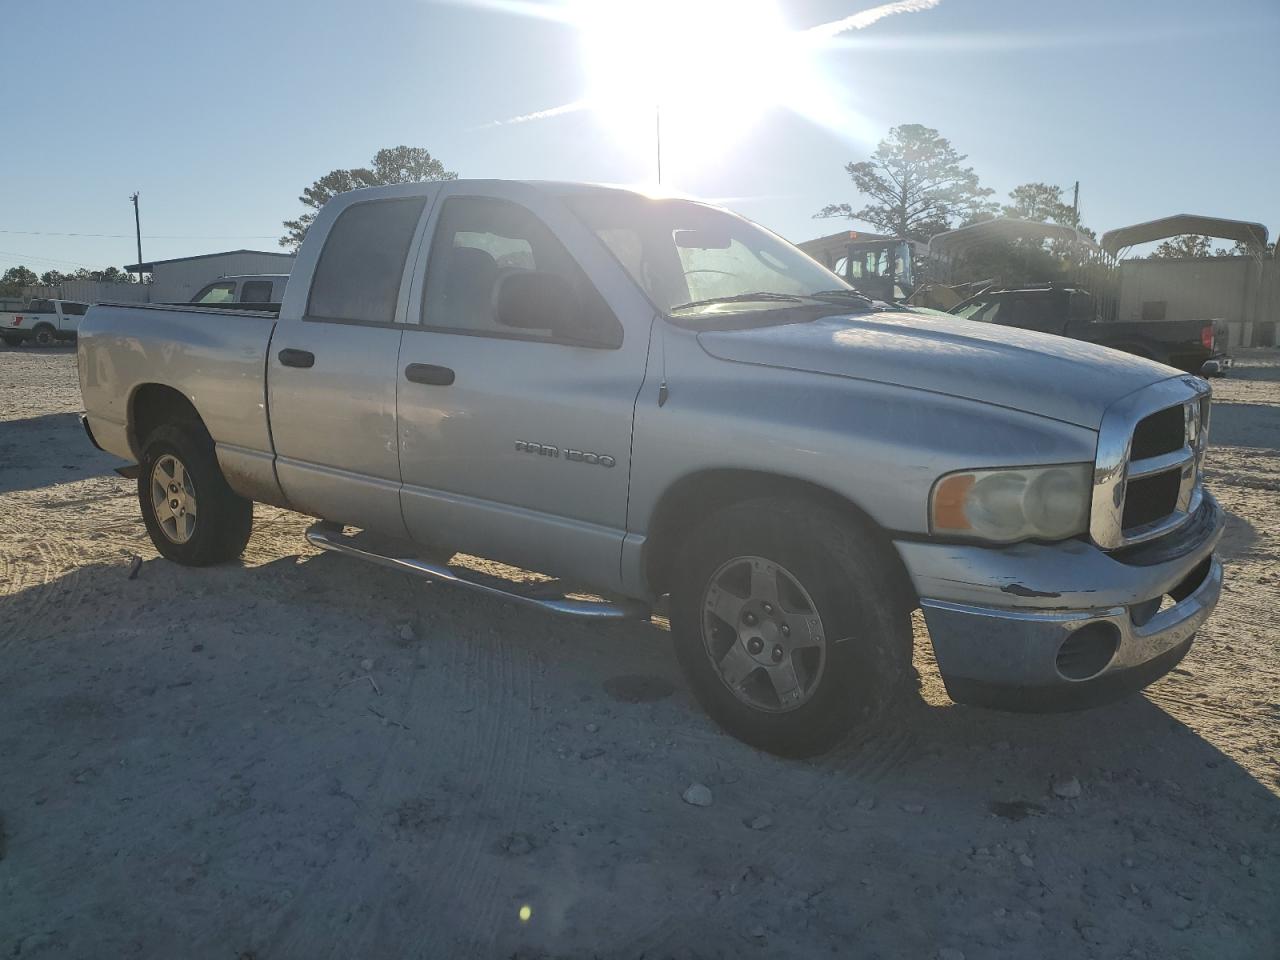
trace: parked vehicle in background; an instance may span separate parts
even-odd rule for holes
[[[1095,299],[1088,291],[1065,285],[1045,284],[1010,288],[988,288],[951,308],[950,313],[968,320],[1049,333],[1097,344],[1162,363],[1187,372],[1222,376],[1233,361],[1219,347],[1219,337],[1225,335],[1212,320],[1120,322],[1099,320]]]
[[[88,307],[85,303],[66,300],[37,298],[30,301],[23,310],[0,314],[0,338],[7,346],[18,346],[25,342],[32,342],[39,346],[50,346],[60,341],[71,341],[75,339],[80,322]]]
[[[912,246],[910,242],[886,236],[848,231],[838,233],[803,242],[796,246],[870,299],[892,304],[905,302],[912,295],[916,286],[912,268]]]
[[[765,749],[804,755],[823,749],[900,697],[911,674],[911,609],[922,607],[946,689],[956,701],[1037,711],[1084,706],[1144,686],[1176,665],[1219,599],[1223,570],[1214,553],[1226,516],[1200,479],[1209,415],[1209,385],[1159,364],[1086,343],[944,316],[882,311],[790,244],[736,215],[704,204],[588,185],[459,180],[363,189],[331,199],[309,228],[279,310],[233,312],[200,305],[95,305],[79,338],[79,375],[90,439],[137,464],[139,509],[158,552],[180,564],[203,565],[237,558],[250,536],[254,500],[321,517],[306,537],[322,548],[561,614],[600,619],[644,616],[667,595],[675,651],[700,702],[730,732]],[[564,578],[530,587],[448,564],[456,550]]]
[[[212,306],[231,304],[279,304],[283,299],[289,274],[259,274],[222,277],[206,285],[191,299],[190,303]]]

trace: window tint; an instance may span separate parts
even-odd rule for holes
[[[81,316],[85,314],[87,308],[87,304],[73,302],[63,301],[62,308],[64,315]]]
[[[198,293],[192,302],[199,304],[213,304],[230,302],[234,300],[235,285],[233,281],[223,281],[209,284]]]
[[[271,302],[272,292],[272,281],[257,280],[244,282],[239,300],[243,303],[266,303]]]
[[[541,221],[526,209],[514,203],[492,198],[466,197],[449,199],[442,208],[429,255],[421,323],[434,329],[508,337],[556,339],[552,331],[499,325],[495,313],[498,286],[507,275],[532,271],[555,274],[567,281],[575,296],[576,306],[590,322],[581,326],[607,345],[621,344],[622,332],[619,323],[573,258]],[[621,259],[634,259],[639,253],[639,239],[620,231],[611,237]]]
[[[1031,330],[1048,331],[1056,326],[1054,319],[1059,298],[1047,296],[1033,296],[1031,297],[1019,297],[1012,300],[1010,308],[1002,313],[998,322],[1002,324]]]
[[[352,205],[343,212],[333,224],[318,262],[310,293],[306,319],[385,323],[393,322],[405,259],[426,198],[369,201]]]

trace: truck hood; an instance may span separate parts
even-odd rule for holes
[[[812,321],[735,330],[702,331],[697,336],[707,353],[723,360],[853,378],[940,393],[1026,412],[1097,430],[1106,408],[1114,401],[1149,384],[1179,375],[1178,371],[1161,364],[1069,338],[943,316],[930,316],[896,312],[882,312],[867,315],[833,316]]]

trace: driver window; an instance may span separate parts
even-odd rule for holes
[[[429,253],[420,322],[423,326],[440,331],[525,339],[555,340],[552,331],[509,327],[498,323],[496,309],[499,286],[507,275],[533,271],[560,275],[576,291],[580,305],[612,329],[598,331],[603,339],[621,341],[621,327],[579,266],[546,225],[527,209],[513,202],[485,197],[457,197],[448,199],[441,210]]]

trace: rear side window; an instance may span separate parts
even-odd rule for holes
[[[410,243],[425,203],[425,197],[362,202],[348,207],[333,224],[318,262],[309,297],[307,319],[367,323],[393,323],[401,278]]]
[[[85,314],[88,305],[82,303],[68,302],[64,301],[62,304],[62,310],[64,315],[81,316]]]
[[[197,304],[214,304],[230,302],[234,300],[235,285],[234,281],[222,281],[210,284],[201,290],[191,302]]]
[[[50,313],[55,312],[54,305],[50,300],[44,299],[35,299],[31,301],[28,311],[34,313]]]
[[[240,299],[244,303],[271,303],[272,281],[247,281],[243,284]]]

